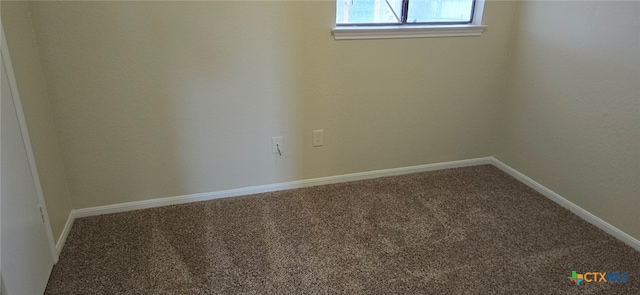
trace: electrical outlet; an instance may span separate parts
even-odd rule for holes
[[[312,146],[316,147],[318,146],[322,146],[323,144],[323,130],[313,130],[313,137]]]
[[[283,137],[281,136],[277,137],[272,137],[272,153],[282,155],[283,147]]]

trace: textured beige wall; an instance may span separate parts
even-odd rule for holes
[[[511,86],[504,104],[501,127],[494,151],[496,157],[583,208],[640,240],[640,2],[594,2],[590,1],[560,2],[535,1],[521,3]]]
[[[37,168],[54,236],[58,240],[72,208],[59,146],[42,70],[39,59],[37,46],[30,20],[27,2],[12,2],[2,1],[0,5],[3,26],[5,33],[19,92],[32,145]]]
[[[495,112],[505,79],[515,3],[487,3],[485,18],[490,30],[480,37],[358,41],[335,41],[329,32],[335,20],[335,2],[275,2],[32,2],[30,7],[60,140],[74,207],[81,208],[380,169],[489,156],[493,131],[496,127]],[[271,136],[284,136],[284,154],[281,158],[271,154]],[[325,129],[325,146],[311,148],[312,129]]]

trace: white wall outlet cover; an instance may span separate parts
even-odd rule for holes
[[[281,154],[283,151],[283,137],[281,136],[277,136],[279,137],[272,137],[272,152],[273,154],[277,154],[279,153],[278,148],[279,148]]]

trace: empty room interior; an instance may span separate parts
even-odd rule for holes
[[[0,258],[1,294],[594,294],[640,294],[640,1],[336,0],[309,1],[1,1],[0,6],[2,29],[2,174]]]

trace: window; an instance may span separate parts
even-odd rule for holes
[[[332,30],[336,39],[362,39],[395,38],[435,37],[468,36],[479,36],[487,27],[480,24],[484,5],[484,0],[336,0],[336,27]]]

